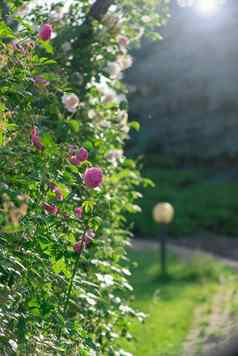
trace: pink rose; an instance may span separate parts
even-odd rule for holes
[[[64,94],[62,98],[62,102],[66,110],[67,110],[72,113],[76,112],[80,104],[79,98],[78,98],[76,94],[72,93],[68,93],[70,94]]]
[[[43,24],[39,32],[39,38],[44,41],[47,41],[51,39],[53,31],[52,25],[48,24]]]
[[[74,247],[74,251],[77,253],[81,253],[81,252],[83,248],[83,241],[79,241],[75,243]]]
[[[80,159],[78,155],[76,154],[74,154],[70,156],[69,161],[74,165],[79,165],[80,163]]]
[[[102,184],[103,178],[103,174],[101,169],[97,167],[93,167],[86,169],[84,176],[84,182],[88,188],[94,188],[98,187]]]
[[[78,156],[81,162],[82,162],[88,159],[88,151],[83,147],[81,147],[78,153]]]
[[[45,203],[44,202],[43,207],[46,213],[52,214],[53,215],[57,215],[59,211],[58,207],[57,207],[54,205],[53,204],[51,205],[47,203]]]
[[[49,187],[52,191],[53,192],[55,193],[56,197],[57,200],[61,201],[65,198],[64,197],[60,189],[55,183],[51,182],[47,185],[49,185]]]
[[[17,43],[15,40],[11,42],[12,46],[15,51],[18,51],[22,53],[23,54],[27,53],[26,52],[25,48],[21,45],[21,44]]]
[[[32,144],[36,147],[37,150],[42,151],[44,148],[43,144],[40,141],[39,132],[38,134],[38,129],[35,127],[33,127],[31,134],[31,140]]]
[[[121,35],[119,36],[118,37],[118,42],[120,46],[124,47],[128,47],[129,43],[129,38],[126,36]]]
[[[81,240],[75,243],[74,247],[74,251],[77,253],[81,253],[81,252],[83,249],[88,247],[88,246],[94,238],[95,236],[95,232],[92,230],[87,230],[84,235],[83,235]]]
[[[66,220],[70,219],[69,218],[69,215],[66,213],[63,214],[63,219]]]
[[[76,216],[77,217],[81,219],[83,215],[83,208],[81,207],[76,207],[74,211]]]
[[[87,230],[84,235],[84,239],[86,246],[93,240],[95,236],[95,232],[92,230]]]
[[[82,162],[88,159],[88,151],[84,148],[82,146],[78,152],[74,152],[70,157],[69,159],[71,163],[75,165],[79,165]]]

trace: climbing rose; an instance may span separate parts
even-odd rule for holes
[[[83,247],[83,242],[81,241],[77,241],[79,242],[76,242],[74,246],[74,250],[76,253],[80,253]]]
[[[88,230],[85,232],[84,239],[84,240],[86,244],[86,246],[93,240],[95,236],[95,232],[92,230]]]
[[[125,54],[123,55],[119,55],[117,58],[117,62],[119,66],[120,66],[122,71],[125,70],[127,70],[133,63],[133,58],[129,55]]]
[[[22,53],[23,54],[27,53],[26,52],[25,48],[19,43],[18,42],[14,40],[14,41],[11,42],[12,46],[15,51],[18,51]]]
[[[43,24],[39,32],[39,38],[44,41],[47,41],[51,39],[53,31],[52,25],[48,24]]]
[[[74,211],[76,216],[76,217],[81,218],[82,218],[83,215],[83,211],[82,207],[76,207]]]
[[[78,153],[78,156],[81,162],[82,162],[88,159],[88,151],[83,147],[81,147]]]
[[[70,156],[69,161],[74,165],[79,165],[80,163],[80,159],[78,155],[76,154],[74,154]]]
[[[75,165],[79,165],[82,162],[88,159],[88,151],[83,147],[82,146],[78,152],[74,152],[70,157],[69,159],[71,163]]]
[[[63,95],[62,100],[63,104],[68,111],[73,113],[74,111],[75,113],[80,103],[79,99],[76,94],[70,93],[72,94],[64,94],[64,97]]]
[[[82,237],[82,239],[80,241],[76,242],[74,246],[74,250],[76,253],[80,253],[82,250],[83,249],[88,247],[88,246],[91,242],[95,236],[95,232],[92,230],[87,230]]]
[[[53,215],[57,215],[59,211],[58,207],[57,207],[54,205],[53,204],[51,205],[47,203],[44,203],[43,206],[44,210],[48,213]]]
[[[32,143],[39,151],[43,150],[44,146],[43,145],[40,141],[39,132],[38,134],[38,129],[35,127],[33,127],[31,134],[31,139]]]
[[[119,35],[118,38],[118,42],[120,46],[124,48],[127,47],[128,47],[129,43],[129,38],[127,36]]]
[[[112,79],[120,79],[121,77],[121,70],[122,70],[120,65],[115,62],[109,62],[106,69],[107,73],[109,74]]]
[[[91,167],[86,170],[84,176],[84,183],[85,183],[87,187],[94,188],[95,188],[101,185],[103,180],[103,174],[101,169],[97,167]]]

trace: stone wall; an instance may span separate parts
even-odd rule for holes
[[[238,155],[238,0],[228,0],[225,6],[213,16],[204,16],[190,8],[178,8],[173,2],[172,15],[167,25],[163,30],[163,41],[155,44],[144,41],[142,48],[135,52],[136,62],[133,68],[129,71],[127,80],[130,87],[130,108],[131,116],[137,118],[141,121],[143,129],[137,140],[136,146],[139,150],[158,149],[163,153],[175,154],[184,157],[212,158],[222,156],[228,156],[233,157]]]

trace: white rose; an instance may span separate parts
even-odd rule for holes
[[[119,35],[117,38],[117,40],[120,46],[124,47],[128,47],[129,43],[129,38],[127,36]]]
[[[117,59],[117,62],[121,68],[121,70],[125,70],[129,68],[133,63],[133,58],[129,55],[123,54],[125,55],[119,55]]]
[[[151,17],[146,15],[142,17],[142,21],[145,23],[149,23],[151,21]]]
[[[121,67],[118,63],[114,62],[109,62],[106,69],[107,73],[109,74],[112,79],[120,79],[121,73]]]
[[[79,99],[76,94],[70,93],[72,94],[64,94],[64,96],[62,98],[62,102],[65,108],[70,112],[76,112],[77,109],[80,103]]]

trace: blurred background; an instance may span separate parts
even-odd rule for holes
[[[156,227],[151,216],[151,210],[157,201],[169,201],[175,207],[176,215],[174,222],[170,227],[170,233],[173,237],[196,236],[205,231],[209,233],[235,237],[238,233],[237,205],[238,191],[237,179],[238,175],[238,83],[238,72],[237,68],[238,48],[236,44],[238,33],[238,0],[199,0],[192,6],[193,0],[170,1],[170,17],[166,24],[159,30],[163,38],[158,44],[144,39],[141,48],[134,51],[135,61],[134,66],[129,71],[126,78],[129,88],[130,120],[137,119],[141,125],[141,131],[135,134],[128,148],[129,154],[142,156],[144,176],[149,177],[154,181],[156,187],[143,190],[144,198],[140,202],[143,212],[143,220],[138,213],[134,229],[137,236],[150,238],[156,236]]]
[[[135,289],[135,305],[147,314],[148,318],[144,326],[133,325],[132,330],[137,339],[127,347],[137,356],[192,356],[218,354],[225,347],[224,355],[228,356],[232,333],[238,335],[238,281],[237,277],[238,263],[238,79],[238,0],[170,0],[170,18],[159,30],[163,38],[158,44],[144,39],[141,47],[134,51],[135,63],[125,77],[129,87],[129,99],[130,119],[140,121],[141,130],[134,134],[127,149],[132,157],[140,156],[138,160],[144,176],[152,180],[155,185],[140,189],[144,197],[138,202],[143,212],[133,217],[135,239],[130,254],[131,259],[139,266],[133,273],[131,281]],[[153,222],[152,211],[157,202],[170,202],[175,210],[174,220],[168,226],[167,240],[168,246],[168,275],[162,279],[158,244],[161,238],[161,226]]]

